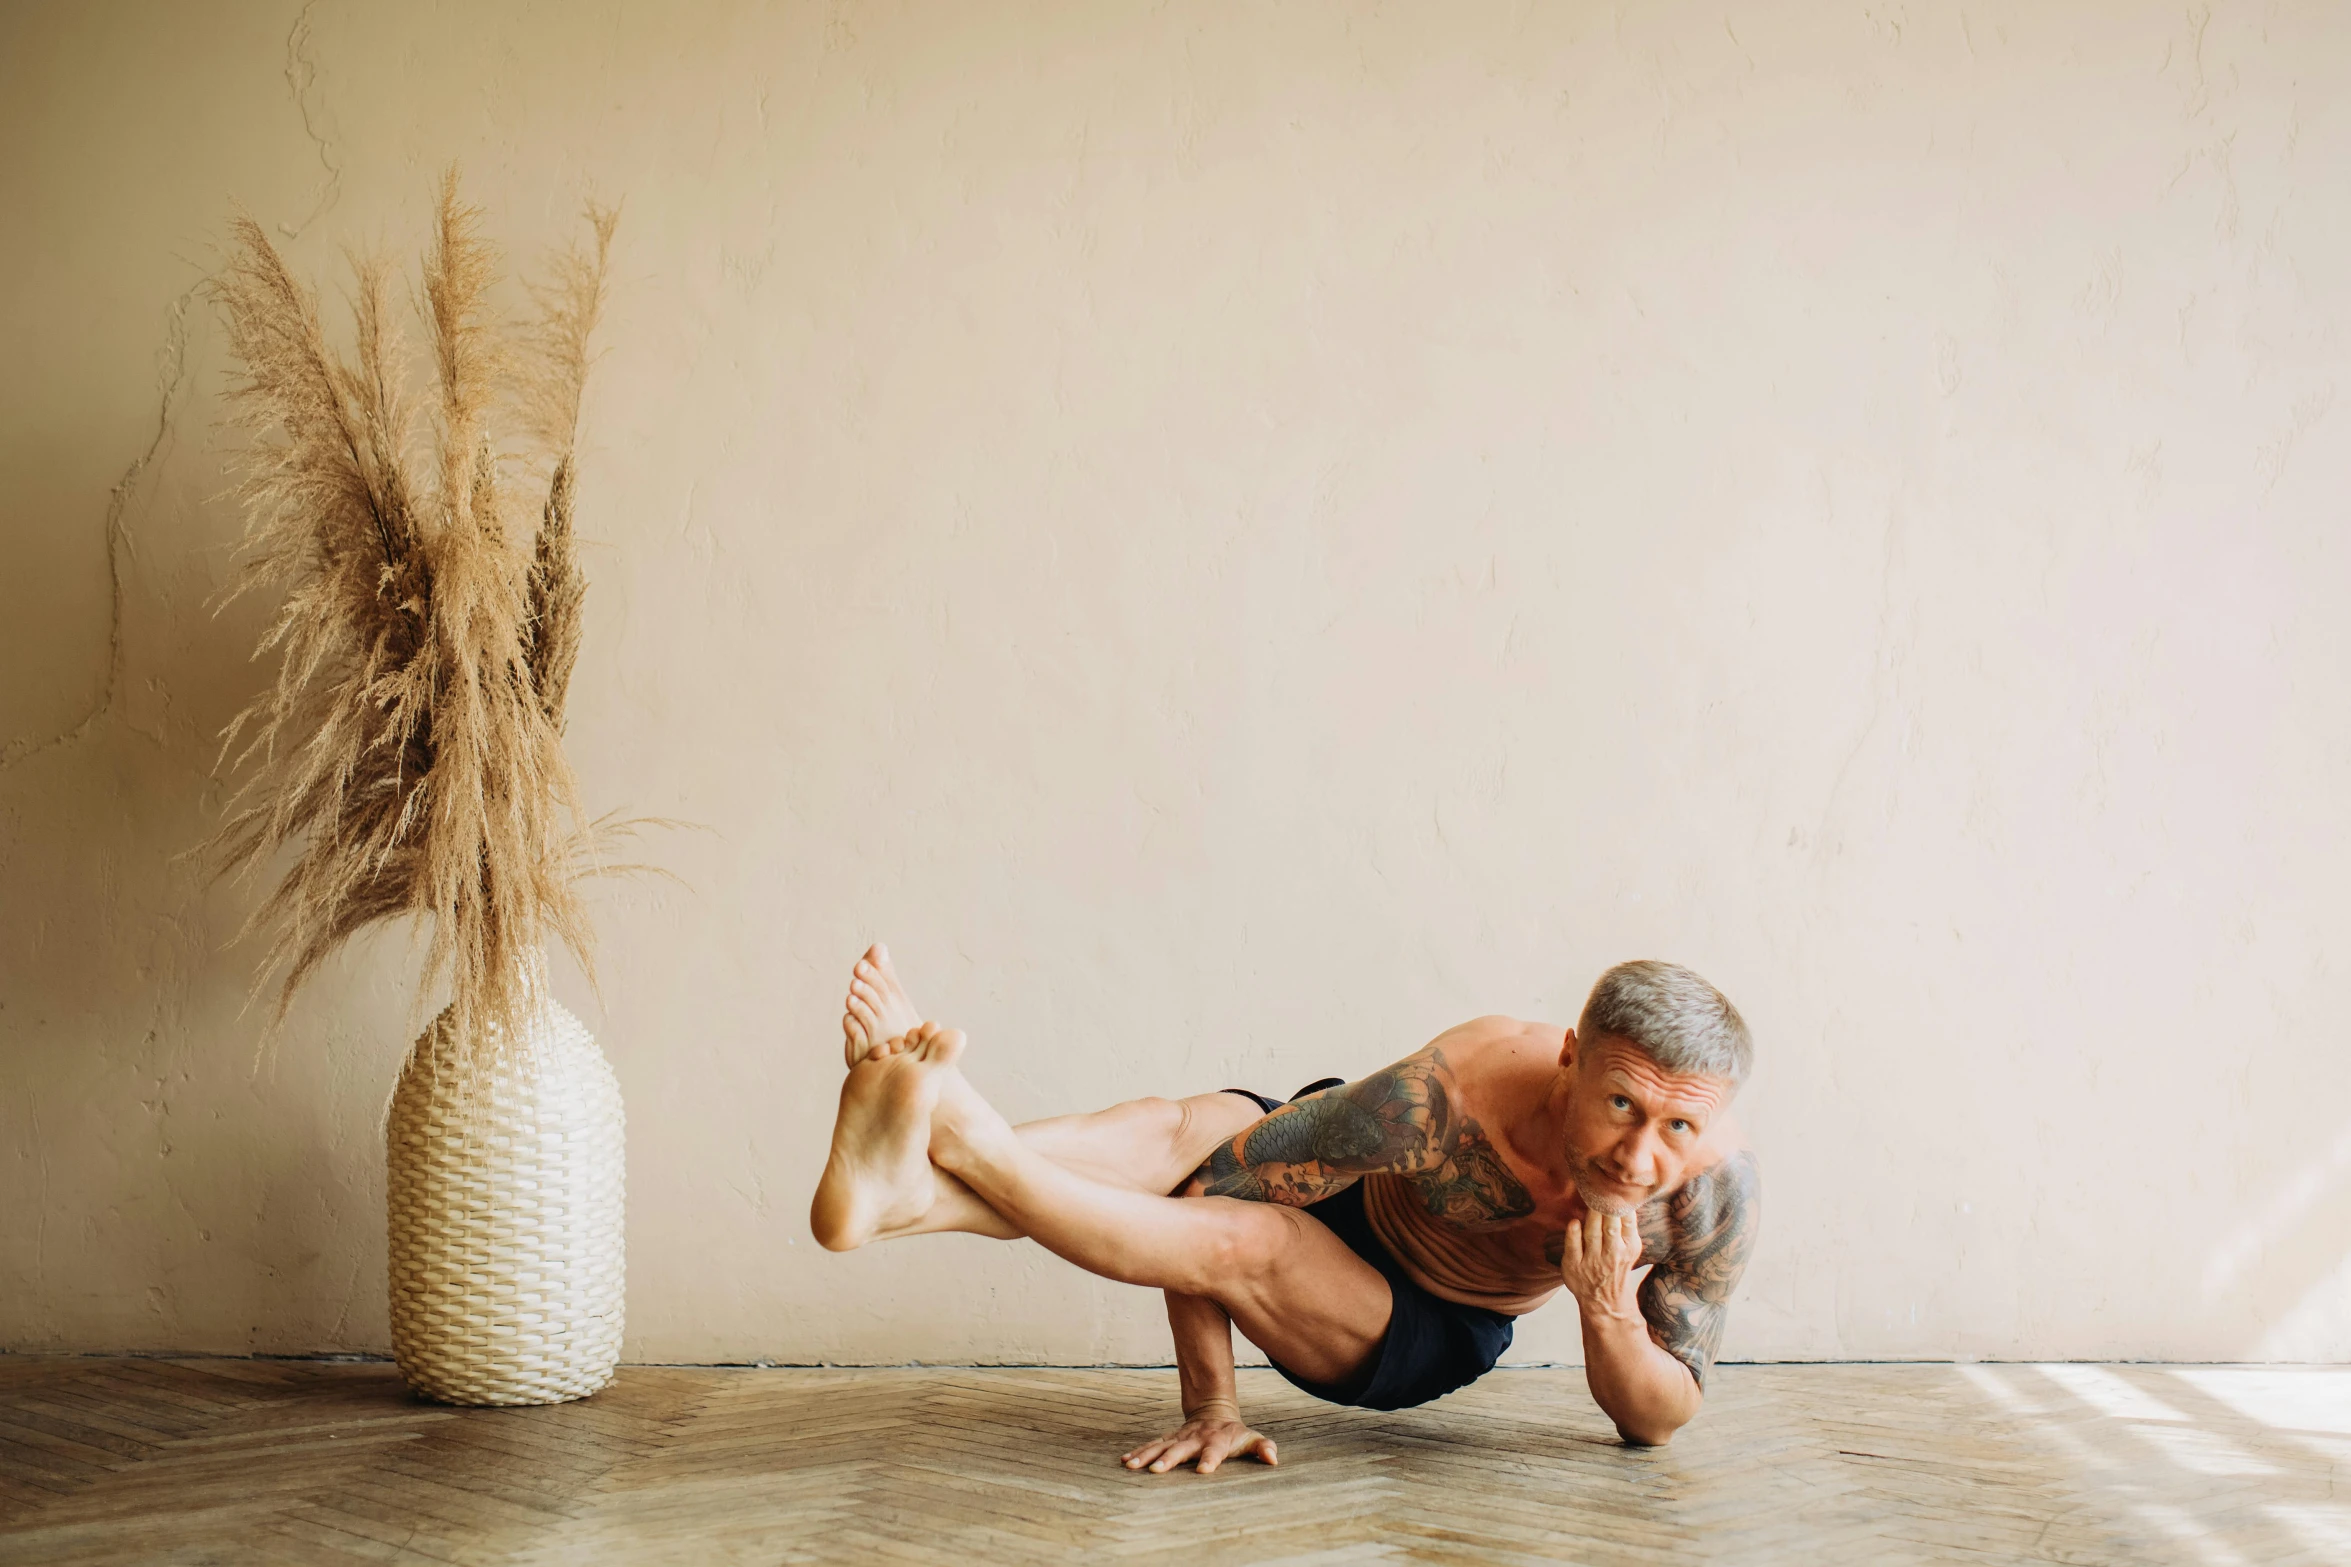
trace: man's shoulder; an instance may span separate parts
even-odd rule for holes
[[[1760,1165],[1753,1149],[1743,1140],[1727,1140],[1718,1156],[1671,1191],[1645,1204],[1638,1215],[1649,1260],[1667,1261],[1686,1266],[1694,1263],[1742,1264],[1760,1219],[1761,1195]]]
[[[1416,1054],[1436,1063],[1451,1089],[1490,1127],[1516,1126],[1538,1113],[1558,1075],[1565,1031],[1561,1026],[1494,1014],[1455,1025]]]
[[[1424,1047],[1424,1052],[1440,1052],[1457,1064],[1474,1057],[1536,1053],[1554,1059],[1564,1042],[1565,1030],[1561,1025],[1525,1020],[1505,1015],[1495,1014],[1474,1018],[1449,1028]]]

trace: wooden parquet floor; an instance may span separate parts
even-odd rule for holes
[[[2128,1367],[1724,1366],[1701,1418],[1665,1451],[1618,1445],[1573,1371],[1503,1371],[1434,1406],[1393,1416],[1321,1406],[1262,1371],[1241,1374],[1251,1416],[1281,1443],[1284,1466],[1152,1477],[1119,1468],[1115,1454],[1172,1422],[1173,1372],[1021,1369],[795,1370],[631,1368],[593,1401],[538,1410],[456,1410],[417,1402],[384,1364],[0,1357],[0,1562],[61,1564],[1089,1562],[1280,1563],[2057,1563],[2221,1567],[2351,1564],[2351,1370]]]

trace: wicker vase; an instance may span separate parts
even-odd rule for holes
[[[415,1391],[440,1401],[473,1405],[546,1405],[590,1395],[609,1383],[618,1360],[623,1326],[623,1111],[616,1077],[583,1023],[548,994],[542,980],[530,987],[536,1004],[518,1036],[469,1051],[454,1037],[446,1011],[417,1039],[404,1065],[390,1106],[387,1137],[391,1332],[397,1366]]]

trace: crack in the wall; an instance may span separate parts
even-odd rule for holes
[[[0,771],[30,758],[76,742],[88,735],[113,708],[121,686],[124,659],[123,634],[125,607],[123,560],[129,549],[126,515],[142,477],[161,452],[172,434],[186,369],[189,308],[202,285],[199,281],[181,292],[168,307],[165,343],[158,357],[159,412],[154,436],[111,489],[104,523],[110,602],[106,668],[101,691],[89,712],[69,729],[41,741],[17,739],[0,748]]]
[[[340,194],[341,168],[334,156],[330,139],[318,129],[323,110],[314,108],[312,96],[319,70],[311,54],[311,15],[318,0],[305,0],[287,37],[284,74],[307,135],[315,147],[320,164],[327,173],[311,211],[296,223],[279,223],[280,230],[288,237],[298,237],[309,225],[333,207]]]

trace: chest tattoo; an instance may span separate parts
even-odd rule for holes
[[[1493,1227],[1532,1215],[1537,1205],[1525,1186],[1510,1170],[1474,1118],[1465,1118],[1459,1125],[1457,1137],[1437,1167],[1406,1177],[1428,1213],[1442,1221],[1469,1228]]]

